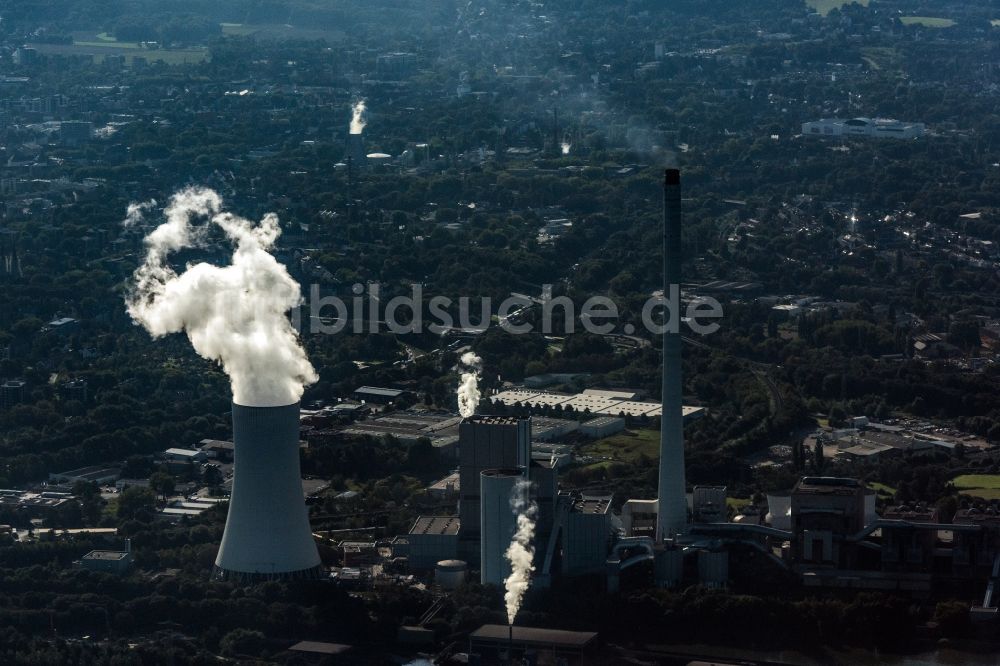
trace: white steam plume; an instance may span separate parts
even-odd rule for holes
[[[480,401],[481,396],[478,386],[479,375],[482,365],[482,359],[472,351],[464,353],[460,360],[460,364],[466,371],[461,373],[460,380],[457,391],[459,410],[461,416],[466,419],[474,414]]]
[[[350,134],[361,134],[366,126],[365,114],[366,112],[366,105],[364,100],[360,100],[352,106],[352,119],[350,125]]]
[[[125,218],[122,223],[125,228],[133,226],[143,221],[145,212],[155,207],[157,204],[155,198],[145,202],[133,202],[128,205]]]
[[[571,148],[571,143],[567,141],[563,141],[560,145],[562,155],[569,155]]]
[[[515,533],[505,555],[511,565],[511,573],[505,581],[505,604],[509,624],[513,624],[531,580],[531,575],[534,570],[534,537],[537,506],[530,496],[530,482],[522,480],[515,485],[510,498],[511,509],[517,514],[517,524]]]
[[[268,251],[280,234],[277,216],[270,212],[257,224],[222,210],[222,199],[216,192],[205,188],[187,188],[173,195],[164,212],[165,221],[145,238],[147,253],[143,264],[134,272],[134,281],[126,298],[127,309],[133,320],[142,326],[155,338],[184,330],[198,355],[221,363],[231,382],[234,402],[246,406],[282,406],[298,402],[305,386],[318,379],[286,314],[301,301],[299,285]],[[204,263],[189,265],[178,275],[166,261],[172,252],[201,245],[212,225],[219,226],[235,247],[230,265],[220,266]],[[209,218],[209,224],[192,224],[196,218]]]

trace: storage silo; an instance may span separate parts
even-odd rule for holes
[[[728,552],[722,548],[704,550],[698,551],[698,567],[699,579],[702,585],[712,588],[720,588],[725,587],[728,581]]]
[[[864,524],[866,527],[872,524],[880,518],[877,512],[877,492],[873,489],[866,487],[864,499]]]
[[[522,472],[516,468],[502,469],[486,470],[481,473],[481,484],[480,488],[481,500],[481,550],[480,559],[481,582],[501,585],[511,572],[510,564],[505,555],[516,529],[516,515],[510,503],[516,484],[524,478]]]
[[[234,474],[227,520],[214,571],[217,578],[249,582],[285,578],[317,578],[321,572],[321,561],[311,532],[301,479],[299,455],[299,403],[275,407],[250,407],[233,403]]]
[[[465,582],[469,565],[463,560],[452,559],[444,560],[438,562],[435,568],[435,582],[444,590],[450,591],[456,589]]]
[[[673,588],[678,586],[683,579],[684,558],[683,549],[669,545],[665,546],[657,544],[654,554],[654,575],[657,586],[667,588]]]

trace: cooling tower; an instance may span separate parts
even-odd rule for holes
[[[672,290],[676,290],[677,296],[675,301],[678,311],[672,314],[676,321],[670,323],[663,335],[662,408],[657,520],[656,540],[670,538],[686,529],[687,521],[687,510],[684,460],[679,293],[681,281],[681,197],[679,171],[675,169],[666,169],[664,184],[663,239],[664,281],[664,296],[668,303],[672,300]]]
[[[517,518],[511,504],[511,495],[518,481],[524,478],[523,471],[518,469],[496,469],[483,471],[481,475],[481,548],[480,561],[481,583],[502,585],[511,572],[511,565],[505,555],[516,529]]]
[[[299,456],[299,403],[276,407],[249,407],[233,403],[234,455],[235,459],[233,484],[224,534],[215,565],[215,577],[249,582],[285,578],[315,578],[321,573],[321,562],[311,533],[301,480]]]

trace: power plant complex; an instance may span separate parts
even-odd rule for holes
[[[444,577],[479,567],[480,582],[502,584],[509,570],[503,558],[516,525],[509,498],[517,480],[529,480],[531,498],[538,505],[532,586],[544,587],[556,576],[603,575],[608,591],[617,591],[622,572],[642,562],[652,566],[653,583],[666,588],[693,581],[712,588],[728,585],[730,554],[750,549],[762,554],[777,567],[797,574],[807,587],[897,590],[919,595],[929,593],[935,583],[975,585],[988,581],[982,604],[973,608],[977,614],[994,615],[993,587],[1000,582],[1000,516],[973,508],[959,510],[950,523],[939,522],[937,511],[926,507],[895,507],[876,514],[875,493],[855,478],[805,476],[787,493],[768,496],[768,515],[739,515],[730,523],[725,486],[696,486],[688,494],[685,481],[681,363],[682,342],[678,327],[667,325],[663,337],[662,409],[657,499],[626,499],[617,514],[612,509],[614,497],[559,491],[556,459],[531,458],[531,418],[473,415],[460,423],[459,515],[421,516],[397,544],[415,570],[438,568]],[[678,300],[681,277],[681,204],[679,171],[665,171],[663,216],[664,298]],[[937,537],[938,531],[950,536],[945,548]]]
[[[684,461],[680,322],[665,321],[663,339],[662,410],[658,499],[626,501],[621,518],[611,512],[612,497],[559,492],[555,460],[531,459],[531,420],[513,417],[476,415],[466,418],[460,426],[459,516],[421,516],[405,538],[411,567],[428,569],[440,561],[480,562],[480,582],[501,584],[510,571],[503,558],[515,529],[515,517],[509,500],[517,479],[528,481],[532,500],[539,506],[535,537],[534,585],[545,586],[553,576],[607,573],[609,588],[616,588],[620,571],[641,562],[653,561],[658,584],[675,585],[680,579],[689,526]],[[665,171],[663,209],[664,303],[679,293],[681,278],[681,199],[679,171],[671,168]],[[708,577],[723,578],[725,554],[714,543],[695,547],[710,554],[698,561]]]
[[[602,576],[609,591],[617,591],[622,573],[637,564],[651,568],[653,584],[668,588],[695,581],[712,588],[728,585],[730,553],[754,549],[777,566],[799,575],[806,586],[893,589],[921,595],[941,580],[976,584],[987,578],[990,582],[978,613],[996,613],[991,591],[1000,578],[1000,516],[972,509],[960,509],[951,522],[940,522],[937,511],[919,506],[893,508],[877,515],[873,493],[855,479],[813,476],[803,477],[788,494],[768,496],[768,516],[747,514],[729,522],[726,487],[697,486],[686,492],[682,392],[682,348],[677,309],[681,279],[681,199],[679,171],[665,170],[663,207],[664,299],[667,305],[663,338],[662,404],[657,498],[630,498],[618,505],[611,496],[559,490],[557,455],[532,456],[532,418],[475,414],[479,396],[474,374],[464,374],[474,399],[458,426],[458,508],[455,514],[419,516],[408,533],[392,540],[392,556],[405,559],[412,570],[436,571],[442,589],[454,588],[472,570],[482,583],[511,586],[513,578],[544,588],[557,576]],[[300,407],[284,398],[264,400],[259,407],[233,403],[235,466],[228,518],[213,573],[217,578],[242,582],[320,577],[323,571],[304,502],[299,463]],[[512,552],[530,540],[516,565]],[[937,532],[949,533],[947,547],[942,546]]]

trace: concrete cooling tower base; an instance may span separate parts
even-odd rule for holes
[[[225,530],[213,572],[215,579],[248,582],[283,579],[315,579],[322,575],[322,566],[312,535],[302,489],[299,456],[299,404],[276,407],[248,407],[233,403],[234,454],[235,458],[233,484]]]

